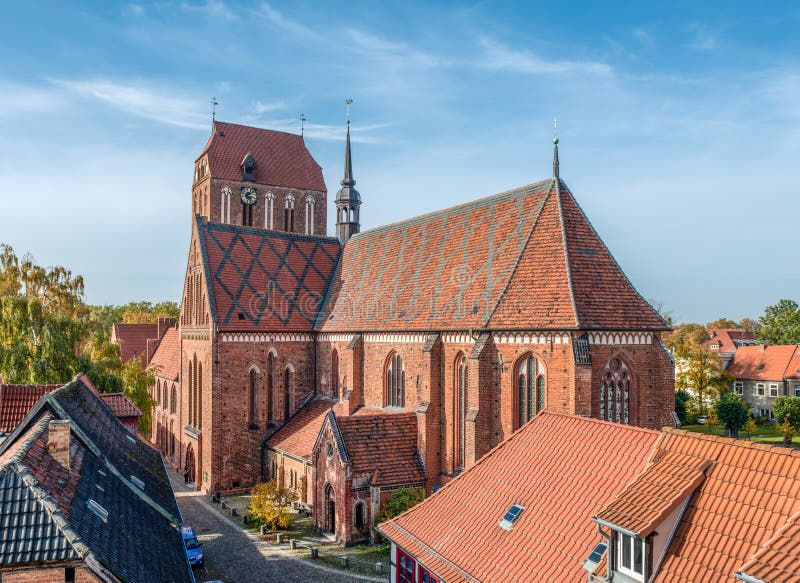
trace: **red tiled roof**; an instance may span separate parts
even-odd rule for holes
[[[248,153],[252,154],[256,162],[256,182],[260,184],[326,192],[326,188],[321,168],[314,159],[306,147],[303,138],[299,135],[217,121],[214,125],[214,131],[198,159],[208,154],[209,168],[211,176],[218,179],[237,181],[242,181],[241,164]]]
[[[417,452],[417,428],[416,415],[412,413],[365,413],[351,416],[338,416],[336,420],[351,467],[351,474],[355,476],[372,474],[371,485],[395,485],[421,482],[425,479]]]
[[[753,579],[767,582],[795,582],[800,581],[800,558],[797,553],[800,546],[800,512],[793,515],[763,546],[738,572],[745,574]]]
[[[308,331],[312,330],[337,265],[341,247],[337,239],[297,235],[274,231],[205,222],[198,218],[196,223],[205,265],[206,278],[208,282],[212,316],[221,330],[233,330]]]
[[[798,350],[794,354],[784,374],[785,378],[790,379],[800,379],[800,346],[798,346]]]
[[[114,323],[112,333],[112,338],[120,347],[121,361],[128,362],[136,357],[146,357],[147,339],[156,338],[158,334],[158,328],[157,324],[146,324]]]
[[[799,345],[777,345],[761,346],[747,346],[739,348],[734,354],[727,371],[737,379],[756,380],[781,380],[791,375],[792,371],[789,364],[799,362],[795,355],[800,349]]]
[[[14,430],[27,414],[43,395],[63,385],[8,385],[0,384],[0,433],[8,433]]]
[[[288,422],[269,438],[267,446],[272,449],[283,451],[310,461],[314,445],[327,414],[337,402],[322,398],[318,398],[311,401],[301,408]]]
[[[172,380],[177,380],[180,373],[180,340],[177,327],[172,326],[166,330],[150,362],[149,367],[156,375]]]
[[[472,328],[575,329],[666,329],[667,325],[631,285],[592,228],[563,182],[544,181],[455,207],[357,234],[345,246],[340,274],[334,284],[323,325],[325,330],[439,330]]]
[[[111,409],[115,416],[119,418],[130,417],[138,417],[143,415],[142,411],[135,405],[131,399],[122,393],[101,393],[99,396]]]
[[[390,539],[419,558],[424,565],[450,582],[472,579],[480,581],[548,581],[557,582],[585,580],[584,561],[599,538],[591,518],[629,484],[645,466],[661,434],[657,431],[544,411],[441,490],[410,510],[378,528]],[[525,509],[509,532],[497,524],[513,503],[522,505]]]
[[[747,341],[751,342],[756,340],[755,336],[751,331],[740,329],[709,329],[708,332],[710,338],[703,343],[703,347],[710,350],[710,345],[717,345],[720,347],[716,351],[723,353],[734,353],[739,347],[734,340]]]

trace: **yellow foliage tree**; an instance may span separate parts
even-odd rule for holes
[[[283,483],[276,480],[258,484],[251,490],[251,497],[249,509],[249,514],[256,520],[274,530],[279,529],[287,529],[292,520],[294,514],[290,512],[291,505],[297,498],[296,494],[291,490],[285,487]]]

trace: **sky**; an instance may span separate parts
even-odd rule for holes
[[[362,230],[551,177],[553,121],[557,117],[561,176],[639,292],[681,322],[757,316],[781,298],[800,300],[798,213],[800,204],[800,6],[792,2],[471,2],[236,2],[232,1],[131,3],[46,1],[6,3],[0,23],[0,241],[46,265],[63,265],[86,278],[86,300],[93,304],[180,299],[189,242],[193,162],[210,134],[212,96],[220,120],[300,133],[300,113],[306,115],[306,145],[323,168],[329,192],[329,234],[335,217],[332,200],[342,178],[345,99],[352,98],[353,170],[362,199]]]

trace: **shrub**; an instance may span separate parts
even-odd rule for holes
[[[249,514],[258,523],[274,529],[286,529],[291,523],[294,516],[289,510],[297,497],[293,491],[285,487],[283,483],[274,480],[269,482],[257,484],[251,491],[251,499],[249,509]]]
[[[425,499],[425,490],[421,488],[401,488],[393,493],[389,500],[385,504],[380,516],[379,521],[383,522],[392,518],[404,512]]]
[[[719,400],[715,407],[714,412],[720,423],[724,425],[726,431],[729,436],[734,437],[738,437],[738,431],[747,423],[749,416],[749,411],[747,406],[743,399],[734,393],[725,393]]]

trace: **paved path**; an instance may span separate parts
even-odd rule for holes
[[[168,469],[178,504],[186,524],[193,527],[203,546],[206,566],[194,570],[198,583],[219,579],[225,583],[257,583],[264,582],[297,583],[352,583],[366,581],[387,581],[382,579],[345,575],[340,572],[293,556],[288,551],[260,540],[259,538],[244,531],[229,519],[221,514],[207,501],[207,497],[184,487],[182,480]]]

